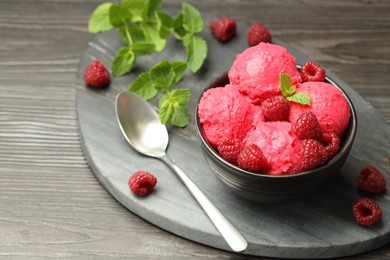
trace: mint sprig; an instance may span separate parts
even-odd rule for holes
[[[188,112],[186,106],[190,95],[189,90],[172,90],[173,86],[177,84],[183,76],[186,68],[195,74],[202,66],[207,56],[208,48],[206,41],[198,34],[203,30],[204,24],[200,13],[195,7],[183,1],[181,11],[175,18],[161,10],[161,0],[123,0],[119,3],[102,3],[93,11],[88,24],[89,33],[97,33],[117,29],[121,40],[125,46],[119,49],[114,58],[111,67],[113,76],[121,76],[130,72],[136,63],[137,57],[163,51],[166,46],[168,37],[172,34],[181,41],[186,52],[185,61],[168,62],[164,60],[152,67],[149,71],[139,74],[129,88],[129,91],[133,91],[147,100],[155,97],[158,93],[162,94],[159,104],[159,113],[161,122],[181,127],[186,126],[189,120]]]
[[[310,96],[306,93],[302,92],[296,92],[296,87],[295,85],[291,85],[291,78],[288,74],[284,73],[280,73],[280,88],[283,95],[287,100],[293,102],[298,103],[304,105],[310,105],[311,101],[311,100]]]
[[[172,90],[173,87],[182,79],[187,66],[185,62],[176,61],[171,63],[166,60],[162,60],[161,62],[155,65],[148,71],[140,74],[133,82],[130,86],[129,90],[139,95],[145,99],[149,100],[155,97],[160,93],[162,95],[159,101],[159,112],[158,110],[160,121],[164,124],[170,124],[174,126],[181,127],[188,125],[189,121],[189,116],[186,104],[188,103],[190,96],[190,89],[178,89]]]
[[[206,41],[197,34],[203,30],[204,24],[201,16],[198,10],[190,4],[183,2],[181,12],[175,18],[161,10],[161,0],[122,0],[121,3],[102,3],[93,11],[88,24],[88,32],[95,33],[103,32],[118,28],[122,42],[126,45],[125,50],[121,49],[117,52],[112,65],[112,72],[114,76],[121,76],[131,71],[136,61],[137,56],[150,54],[163,51],[166,46],[167,39],[171,33],[178,39],[182,41],[187,53],[186,60],[189,69],[194,73],[200,69],[206,59],[208,47]]]

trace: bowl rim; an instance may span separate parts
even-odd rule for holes
[[[325,164],[317,168],[297,173],[287,174],[281,174],[277,175],[273,174],[256,173],[245,170],[233,164],[222,158],[214,148],[210,144],[206,139],[203,134],[203,129],[199,119],[198,110],[199,103],[204,93],[209,89],[214,88],[219,86],[212,86],[213,84],[226,78],[226,81],[229,82],[228,74],[229,70],[228,70],[220,74],[209,82],[205,88],[201,92],[197,101],[195,109],[195,117],[197,133],[203,145],[218,161],[235,170],[248,175],[255,178],[285,179],[301,177],[317,173],[322,171],[342,158],[343,155],[350,150],[353,144],[356,135],[357,129],[358,124],[356,111],[352,101],[344,89],[326,74],[325,81],[333,85],[340,90],[343,94],[350,108],[350,117],[347,129],[351,128],[350,129],[350,135],[343,138],[342,143],[343,144],[339,152],[331,159]],[[298,70],[303,65],[297,65]]]

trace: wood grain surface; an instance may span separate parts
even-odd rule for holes
[[[81,259],[248,259],[252,258],[210,248],[178,237],[148,223],[129,212],[110,196],[94,177],[85,160],[81,147],[75,107],[76,74],[80,56],[93,36],[86,31],[89,16],[96,6],[103,1],[87,0],[83,1],[49,0],[34,1],[0,0],[0,236],[0,258],[31,259],[66,258]],[[189,2],[203,12],[208,12],[217,17],[228,15],[242,22],[262,21],[274,35],[318,61],[336,74],[357,91],[381,113],[386,121],[390,123],[390,46],[390,2],[385,0],[357,1],[307,1],[193,0]],[[390,257],[390,244],[372,252],[353,257],[350,259],[386,259]],[[164,8],[178,8],[181,1],[167,0],[163,2]],[[238,37],[245,37],[245,32],[239,32]]]

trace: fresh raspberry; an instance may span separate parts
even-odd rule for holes
[[[307,62],[302,66],[300,71],[302,80],[303,82],[314,81],[320,82],[325,80],[326,71],[318,64],[314,62],[310,61],[311,62]]]
[[[210,24],[210,29],[211,31],[213,36],[217,39],[222,42],[226,42],[228,41],[236,35],[236,30],[237,26],[235,20],[229,17],[223,17],[223,18],[216,20]]]
[[[321,141],[323,133],[320,125],[316,116],[313,112],[309,111],[310,112],[303,112],[292,127],[292,132],[296,134],[298,138],[302,140],[307,139],[312,139],[316,140]]]
[[[332,158],[337,154],[340,149],[340,140],[338,136],[333,132],[329,132],[331,133],[324,133],[322,137],[322,140],[325,145],[325,149],[327,153],[327,155],[329,159]]]
[[[384,177],[380,171],[374,166],[367,166],[362,169],[358,177],[358,187],[362,190],[373,193],[379,193],[383,192],[386,188],[386,181]]]
[[[239,154],[242,150],[242,146],[241,143],[232,139],[226,139],[219,144],[217,148],[219,153],[221,156],[221,157],[230,162],[234,164],[237,164],[237,159]]]
[[[110,81],[110,75],[108,71],[105,67],[103,63],[103,62],[96,60],[89,64],[84,73],[84,80],[86,84],[92,87],[96,88],[100,88],[108,85]]]
[[[270,121],[287,121],[289,114],[290,109],[290,105],[284,96],[280,95],[276,95],[268,98],[266,100],[262,102],[261,106],[263,113],[269,122]]]
[[[128,185],[131,191],[137,195],[141,196],[145,196],[151,193],[154,187],[157,183],[157,180],[155,176],[150,173],[146,171],[138,171],[133,174],[130,177],[128,181]]]
[[[358,200],[353,206],[352,210],[356,220],[359,224],[366,226],[370,226],[375,224],[376,223],[381,219],[382,215],[382,210],[379,204],[373,200],[368,198],[365,198]]]
[[[238,166],[248,171],[255,172],[264,173],[268,168],[269,167],[268,162],[266,158],[263,154],[260,148],[255,144],[251,144],[247,146],[243,148],[243,149],[239,155],[237,160]]]
[[[249,45],[249,46],[253,46],[257,45],[261,42],[271,42],[272,37],[270,33],[267,29],[262,23],[258,22],[255,22],[251,24],[247,31],[247,41]]]
[[[308,170],[316,168],[324,164],[327,160],[328,159],[326,151],[322,144],[318,141],[313,139],[306,139],[301,142],[301,155],[303,167],[303,170]]]

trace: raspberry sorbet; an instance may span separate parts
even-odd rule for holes
[[[295,58],[283,47],[269,43],[261,43],[243,51],[237,57],[228,73],[229,84],[205,91],[198,105],[198,113],[205,137],[214,148],[228,138],[239,142],[244,146],[255,144],[260,148],[268,163],[266,174],[279,175],[297,173],[305,169],[304,164],[314,158],[307,158],[303,151],[302,146],[304,142],[292,131],[292,127],[304,112],[314,113],[320,126],[321,135],[329,133],[341,139],[349,121],[350,115],[350,108],[342,92],[330,83],[322,82],[302,82],[299,70],[297,68]],[[281,121],[267,120],[261,106],[262,102],[268,98],[277,95],[282,95],[280,83],[280,73],[289,74],[292,85],[297,85],[296,92],[304,92],[310,96],[310,106],[288,101],[290,108],[288,118]],[[327,149],[334,147],[326,147],[320,149],[324,154]]]
[[[280,85],[280,73],[287,73],[291,78],[292,84],[296,84],[302,82],[301,77],[296,65],[295,57],[288,53],[288,52],[284,47],[268,43],[261,43],[247,49],[238,55],[231,68],[229,71],[228,76],[231,84],[239,86],[239,89],[241,93],[248,96],[252,103],[259,104],[267,98],[271,96],[281,94]]]

